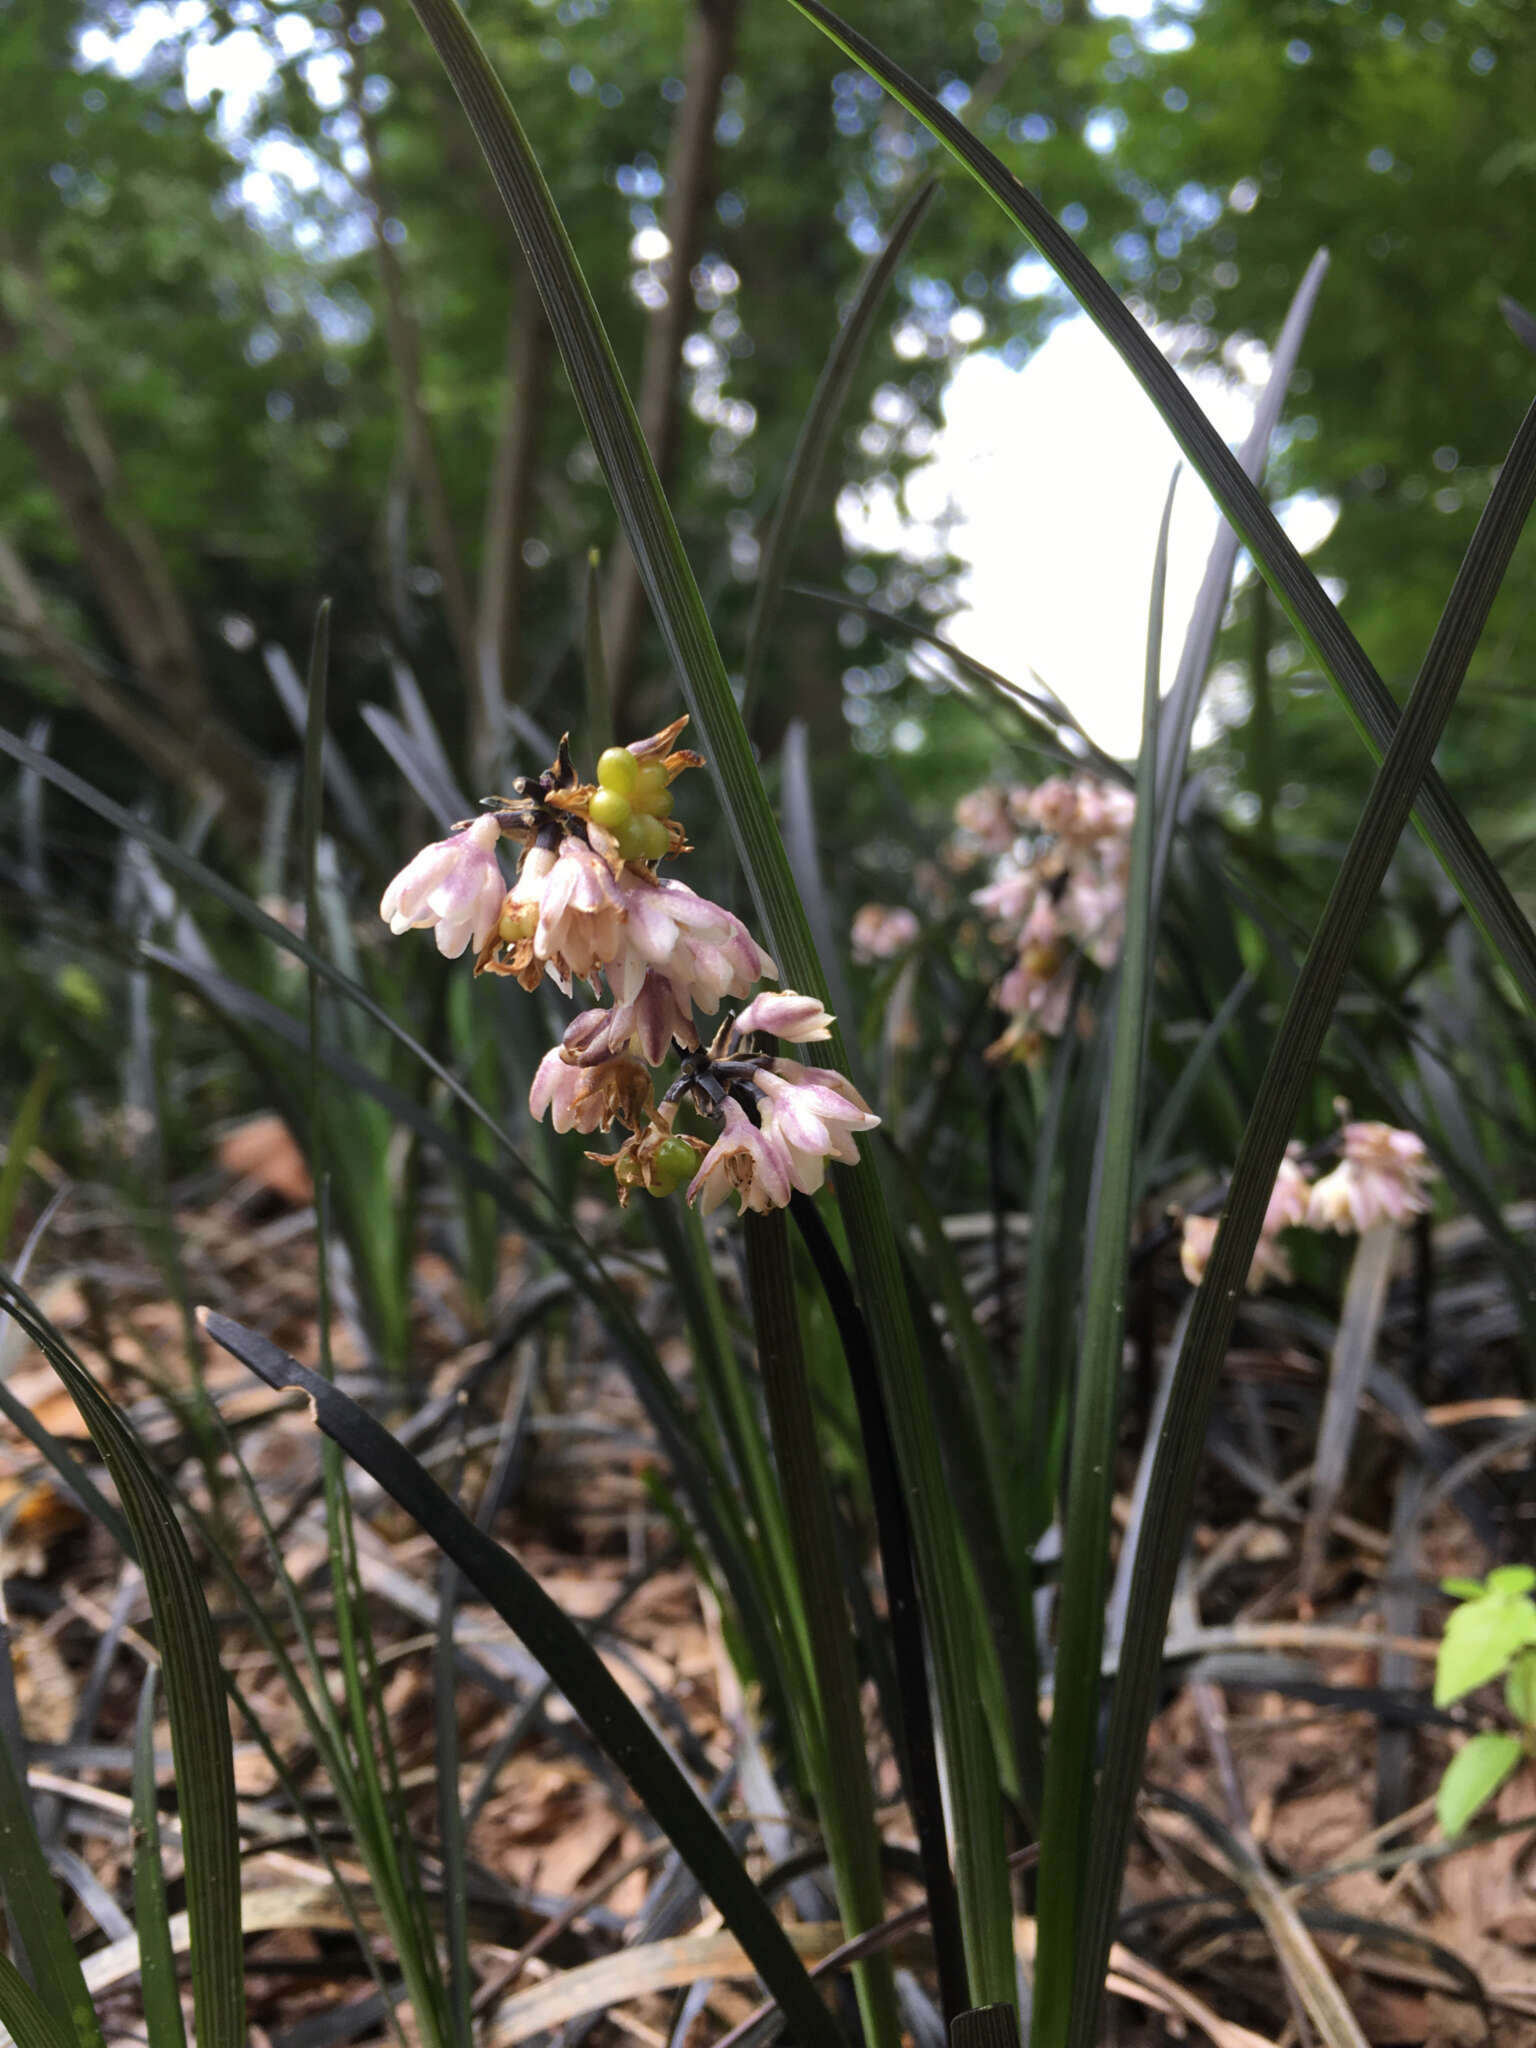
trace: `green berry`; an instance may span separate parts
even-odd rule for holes
[[[628,798],[634,791],[640,772],[640,765],[635,756],[625,747],[610,747],[600,755],[597,765],[597,779],[603,788]]]
[[[603,784],[590,800],[589,814],[593,822],[611,831],[619,831],[632,817],[631,805],[628,797],[609,784]]]
[[[664,788],[648,801],[643,808],[651,815],[663,820],[671,816],[673,809],[673,800],[670,790]]]
[[[647,861],[654,862],[665,856],[670,846],[670,837],[662,820],[651,815],[639,814],[632,819],[642,848],[641,857]]]
[[[646,823],[654,822],[632,814],[615,833],[618,850],[623,860],[639,862],[647,858],[642,828]]]
[[[653,1169],[658,1176],[676,1183],[693,1175],[696,1155],[693,1147],[682,1137],[674,1136],[668,1138],[658,1145],[653,1156]]]
[[[667,778],[665,769],[659,764],[650,762],[637,765],[637,777],[633,792],[633,800],[636,808],[642,810],[654,810],[656,799],[667,791]]]

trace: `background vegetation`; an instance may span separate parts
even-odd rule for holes
[[[208,1637],[184,1596],[222,1558],[260,1558],[272,1599],[237,1619],[277,1662],[358,1859],[350,1956],[426,2038],[465,2039],[473,1994],[464,1920],[473,1859],[456,1795],[423,1826],[387,1709],[349,1486],[337,1454],[323,1465],[329,1622],[323,1646],[282,1548],[266,1542],[190,1312],[209,1297],[187,1219],[213,1184],[209,1136],[275,1109],[298,1146],[298,1209],[312,1200],[301,1336],[219,1278],[224,1339],[276,1386],[297,1384],[259,1328],[393,1420],[433,1413],[445,1286],[459,1335],[504,1362],[547,1326],[577,1361],[622,1365],[633,1424],[660,1453],[650,1507],[720,1602],[736,1676],[753,1697],[775,1772],[767,1781],[824,1834],[845,1925],[880,1916],[875,1802],[900,1791],[927,1858],[938,2006],[919,1983],[862,1960],[857,2020],[873,2041],[1009,1997],[1007,1913],[1036,1896],[1003,1871],[1040,1848],[1041,2048],[1091,2039],[1166,1606],[1229,1333],[1176,1278],[1170,1205],[1216,1211],[1231,1186],[1233,1282],[1291,1136],[1326,1160],[1343,1099],[1424,1137],[1442,1186],[1441,1238],[1426,1225],[1371,1297],[1363,1237],[1354,1268],[1332,1240],[1298,1246],[1294,1287],[1245,1314],[1244,1338],[1315,1365],[1303,1393],[1218,1398],[1251,1491],[1311,1486],[1297,1570],[1257,1597],[1305,1631],[1320,1597],[1410,1639],[1439,1611],[1432,1579],[1518,1557],[1526,1518],[1536,1290],[1529,1279],[1531,738],[1523,703],[1534,559],[1517,548],[1536,280],[1517,224],[1531,211],[1533,19],[1504,0],[1155,6],[891,1],[859,23],[932,100],[895,98],[798,10],[768,0],[561,0],[474,7],[629,385],[683,553],[654,520],[637,452],[612,493],[601,429],[626,431],[614,393],[564,352],[447,68],[411,11],[338,4],[0,6],[0,1065],[13,1103],[0,1228],[21,1280],[107,1255],[61,1231],[80,1188],[97,1192],[178,1309],[177,1361],[143,1365],[184,1434],[143,1476],[106,1417],[87,1415],[125,1505],[173,1482],[193,1512],[192,1549],[151,1571],[156,1620],[214,1684]],[[1221,681],[1212,738],[1187,781],[1175,736],[1212,663],[1195,658],[1141,763],[1097,765],[1146,793],[1122,967],[1084,974],[1088,1004],[1033,1067],[988,1063],[989,992],[1004,965],[946,861],[955,801],[988,780],[1030,784],[1086,757],[1061,708],[1023,704],[925,642],[956,607],[958,567],[939,528],[914,528],[898,553],[855,551],[837,519],[841,491],[897,490],[931,451],[953,367],[970,349],[1021,362],[1074,307],[1066,287],[938,138],[946,112],[1041,201],[1182,368],[1272,348],[1320,245],[1330,262],[1269,440],[1265,496],[1315,493],[1340,515],[1312,563],[1400,707],[1415,709],[1381,779],[1345,714],[1342,635],[1308,643],[1247,561],[1207,611]],[[803,1246],[593,1204],[581,1158],[527,1114],[526,1091],[566,1013],[545,991],[468,983],[370,907],[410,852],[512,779],[688,705],[718,780],[686,796],[691,881],[735,907],[812,987],[824,972],[849,1069],[884,1119],[869,1165],[800,1219]],[[1237,1804],[1213,1880],[1239,1891],[1279,1957],[1284,1990],[1241,2007],[1266,2030],[1289,1993],[1330,2043],[1356,2027]],[[912,1531],[939,1712],[962,1929],[922,1816],[923,1645],[879,1620],[893,1565],[892,1470],[920,1504]],[[642,1800],[808,2031],[819,2024],[752,1886],[734,1892],[663,1753]],[[1396,845],[1448,712],[1437,765],[1478,839],[1454,886],[1412,833]],[[1408,1811],[1393,1715],[1427,1673],[1373,1668],[1354,1705],[1375,1716],[1382,1819]],[[549,1619],[541,1657],[603,1744],[639,1740]],[[1411,1591],[1357,1564],[1320,1577],[1340,1494],[1393,1547]],[[432,1534],[530,1645],[538,1620],[515,1563],[475,1578],[477,1551],[448,1518]],[[16,1927],[55,2018],[78,2007],[68,1929]],[[459,1461],[490,1527],[504,1508],[510,1396],[486,1456]],[[912,937],[881,959],[848,945],[860,905],[916,913]],[[1440,1412],[1502,1402],[1474,1486]],[[236,1957],[199,1989],[200,2041],[238,2033]],[[1171,1397],[1184,1478],[1152,1478],[1148,1411]],[[1159,1598],[1133,1604],[1129,1571],[1150,1486]],[[109,1286],[73,1335],[121,1372]],[[1102,1752],[1094,1747],[1106,1653],[1141,1676],[1122,1684]],[[187,1904],[215,1914],[218,1873],[188,1837]],[[182,1759],[214,1713],[167,1685]],[[18,1297],[20,1324],[86,1392],[91,1379]],[[460,1730],[437,1723],[433,1770],[457,1792]],[[1248,1625],[1253,1586],[1223,1587],[1212,1627]],[[436,1653],[453,1669],[454,1570],[444,1568]],[[772,522],[788,475],[806,487],[784,550]],[[1457,1256],[1469,1330],[1436,1305]],[[135,1897],[146,1939],[167,1915],[162,1887]],[[842,331],[844,384],[834,408],[823,369]]]

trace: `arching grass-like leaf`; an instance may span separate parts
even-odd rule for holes
[[[77,2048],[102,2048],[103,2037],[45,1851],[39,1838],[21,1760],[14,1754],[10,1737],[0,1732],[0,1884],[10,1925],[42,2006]],[[0,1653],[9,1656],[8,1639]]]
[[[0,1300],[51,1363],[76,1405],[117,1489],[144,1577],[162,1655],[162,1671],[177,1769],[188,1909],[192,1929],[191,1966],[198,2048],[245,2048],[244,1964],[240,1916],[240,1863],[232,1746],[224,1681],[214,1632],[194,1562],[164,1480],[122,1418],[24,1292],[6,1275],[0,1274]]]
[[[768,941],[787,984],[825,999],[826,981],[708,616],[612,349],[551,193],[505,92],[454,0],[412,0],[468,117],[516,230],[563,356],[569,380],[682,687]],[[912,1504],[914,1540],[931,1621],[934,1669],[944,1733],[972,1999],[1007,2003],[1017,1995],[996,1754],[976,1690],[960,1551],[932,1429],[921,1359],[906,1308],[899,1255],[877,1172],[867,1159],[855,1168],[837,1169],[845,1225],[876,1349],[893,1437]],[[809,1048],[812,1058],[847,1067],[836,1031],[827,1043]]]
[[[1285,1010],[1238,1153],[1224,1214],[1178,1357],[1167,1419],[1155,1459],[1148,1501],[1148,1527],[1182,1531],[1191,1499],[1210,1406],[1276,1174],[1352,957],[1536,496],[1536,407],[1523,422],[1481,517],[1396,733],[1375,780]],[[1138,1556],[1095,1816],[1087,1882],[1087,1909],[1078,1940],[1069,2031],[1043,2037],[1042,2048],[1064,2041],[1085,2048],[1093,2041],[1120,1877],[1148,1727],[1155,1702],[1164,1633],[1180,1552],[1178,1542],[1143,1544]]]
[[[595,1649],[519,1561],[465,1516],[412,1454],[346,1395],[257,1334],[221,1315],[204,1312],[201,1319],[207,1334],[274,1388],[297,1388],[309,1398],[318,1425],[417,1521],[548,1671],[711,1897],[806,2042],[841,2048],[841,2036],[761,1893],[751,1881],[715,1818],[651,1727],[610,1673]]]
[[[77,2036],[51,2013],[28,1984],[9,1957],[0,1954],[0,2020],[19,2048],[76,2048]]]
[[[1125,935],[1118,973],[1108,1079],[1099,1131],[1087,1285],[1072,1420],[1053,1716],[1046,1756],[1034,2021],[1038,2040],[1060,2038],[1071,1996],[1071,1964],[1081,1912],[1096,1758],[1116,1441],[1120,1405],[1131,1214],[1134,1199],[1143,1067],[1154,948],[1153,891],[1160,666],[1168,544],[1176,477],[1166,500],[1157,543],[1149,617],[1136,809],[1130,852]]]
[[[142,1683],[137,1718],[133,1774],[133,1874],[135,1921],[141,1960],[141,1983],[146,2031],[153,2048],[185,2048],[185,2027],[179,1992],[161,1852],[154,1752],[156,1673],[150,1669]]]

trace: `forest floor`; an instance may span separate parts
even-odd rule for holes
[[[1514,1516],[1530,1554],[1529,1407],[1513,1389],[1507,1331],[1491,1317],[1471,1396],[1416,1411],[1436,1443],[1484,1458],[1459,1486],[1439,1486],[1402,1420],[1368,1393],[1323,1575],[1308,1599],[1298,1573],[1299,1486],[1309,1450],[1296,1424],[1323,1371],[1317,1352],[1261,1319],[1232,1358],[1171,1640],[1179,1652],[1150,1745],[1104,2038],[1128,2044],[1207,2038],[1222,2048],[1286,2048],[1318,2039],[1304,1989],[1308,1956],[1323,1955],[1369,2043],[1536,2045],[1536,1784],[1528,1770],[1507,1784],[1494,1817],[1452,1847],[1438,1838],[1432,1795],[1467,1714],[1430,1708],[1439,1577],[1487,1568],[1477,1515]],[[664,1513],[663,1464],[628,1385],[584,1316],[507,1349],[477,1338],[450,1263],[424,1250],[417,1269],[419,1383],[395,1420],[466,1386],[433,1450],[437,1472],[473,1504],[494,1468],[506,1482],[495,1528],[570,1613],[588,1622],[609,1665],[735,1817],[751,1818],[755,1866],[815,1840],[775,1799],[764,1735],[736,1679],[717,1610]],[[484,2041],[502,2048],[566,2026],[565,2039],[716,2042],[754,2009],[753,1989],[622,1785],[504,1627],[465,1597],[455,1620],[461,1804],[470,1816],[470,1937]],[[130,1897],[129,1771],[147,1611],[135,1570],[53,1482],[30,1443],[0,1428],[0,1554],[20,1720],[46,1825],[98,1881],[75,1920],[112,2041],[142,2038],[132,1931],[117,1902]],[[223,1531],[253,1583],[271,1583],[257,1517],[227,1484],[215,1499],[176,1406],[193,1382],[184,1310],[114,1202],[75,1192],[31,1280],[39,1302]],[[378,2003],[334,1887],[261,1748],[236,1727],[253,2023],[279,2048],[382,2038]],[[187,1290],[313,1363],[318,1351],[312,1223],[298,1166],[277,1140],[184,1192],[177,1211]],[[415,1527],[363,1480],[353,1498],[393,1741],[417,1841],[436,1842],[438,1555]],[[303,1401],[271,1393],[211,1346],[196,1367],[241,1447],[325,1655],[336,1648],[315,1434]],[[224,1594],[210,1587],[224,1654],[346,1877],[358,1877],[296,1704],[271,1656]],[[0,1350],[10,1389],[47,1429],[89,1458],[83,1427],[48,1366],[8,1332]],[[1450,1225],[1436,1275],[1463,1320],[1477,1315],[1477,1247]],[[1144,1346],[1154,1369],[1177,1281],[1156,1273]],[[654,1299],[643,1306],[679,1379],[688,1353]],[[1145,1422],[1145,1398],[1130,1403],[1123,1469],[1128,1493]],[[368,1385],[342,1317],[334,1352],[342,1378]],[[837,1932],[818,1919],[803,1932],[807,1955],[825,1954]],[[504,1297],[516,1298],[523,1248],[507,1241]],[[892,1912],[918,1896],[899,1868],[888,1892]],[[897,1959],[924,1978],[922,1941],[909,1936]],[[888,1840],[910,1843],[904,1812],[882,1812]],[[175,1806],[167,1743],[160,1783],[168,1824]],[[1027,1946],[1028,1874],[1018,1899]]]

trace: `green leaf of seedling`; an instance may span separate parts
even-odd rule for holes
[[[1481,1598],[1486,1590],[1483,1582],[1474,1579],[1458,1577],[1440,1581],[1441,1590],[1449,1596],[1462,1600],[1477,1599]]]
[[[1448,1836],[1458,1834],[1478,1811],[1493,1797],[1519,1764],[1524,1748],[1518,1736],[1488,1730],[1472,1737],[1452,1760],[1441,1783],[1437,1797],[1437,1816],[1443,1833]]]
[[[1506,1702],[1511,1713],[1527,1730],[1536,1730],[1536,1650],[1527,1650],[1516,1657],[1510,1668],[1506,1682]]]
[[[1448,1618],[1437,1661],[1434,1695],[1435,1706],[1443,1707],[1502,1675],[1521,1651],[1536,1644],[1536,1605],[1522,1593],[1510,1595],[1491,1591],[1456,1608]]]
[[[1485,1582],[1485,1590],[1489,1595],[1516,1596],[1529,1594],[1536,1590],[1536,1568],[1522,1565],[1498,1567],[1489,1573]]]

